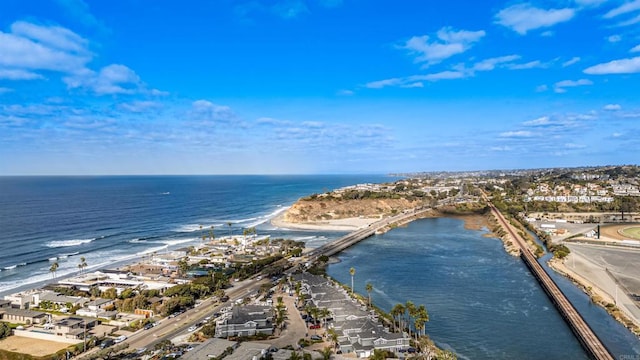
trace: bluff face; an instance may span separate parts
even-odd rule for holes
[[[319,197],[315,199],[302,199],[295,203],[284,215],[284,220],[293,223],[318,222],[318,221],[358,217],[375,218],[382,216],[397,214],[403,211],[425,205],[425,202],[421,200],[409,200],[404,198],[394,199],[324,199]]]

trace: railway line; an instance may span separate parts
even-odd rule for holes
[[[501,225],[511,236],[520,249],[521,258],[554,304],[590,357],[599,360],[613,360],[613,357],[597,336],[569,301],[556,284],[542,267],[527,246],[524,240],[514,231],[512,227],[496,207],[488,201],[489,206]]]

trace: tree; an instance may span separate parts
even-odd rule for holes
[[[4,322],[0,322],[0,339],[3,339],[11,335],[12,333],[12,331],[8,323]]]
[[[211,241],[213,241],[215,237],[214,234],[214,227],[213,224],[210,228],[209,234],[210,240]]]
[[[53,278],[57,277],[56,276],[57,269],[59,268],[59,265],[57,261],[51,265],[51,266],[49,270],[52,274]]]
[[[294,350],[291,354],[288,360],[303,360],[302,356],[299,354]]]
[[[405,308],[403,304],[399,303],[392,308],[391,313],[392,317],[394,320],[394,327],[395,325],[396,319],[398,323],[397,328],[403,329],[401,328],[403,328],[401,320],[405,312]]]
[[[319,351],[322,357],[322,360],[329,360],[332,358],[333,352],[331,348],[329,347],[324,347],[323,349]]]
[[[424,337],[425,333],[425,330],[426,324],[429,320],[429,315],[425,306],[426,305],[421,305],[417,308],[416,315],[416,331],[421,330],[422,330],[422,334]]]
[[[409,335],[411,338],[411,328],[412,320],[414,317],[416,313],[416,307],[414,303],[408,300],[405,304],[405,313],[407,329],[409,330]]]
[[[371,292],[373,289],[373,287],[371,283],[366,283],[366,284],[365,288],[368,294],[368,304],[370,308],[371,306]]]
[[[78,264],[78,268],[79,268],[81,273],[83,273],[85,268],[88,266],[86,262],[86,261],[85,257],[80,257],[80,263]]]
[[[353,295],[354,289],[354,278],[356,271],[354,267],[351,267],[349,271],[351,278],[351,291]]]
[[[231,240],[232,234],[232,224],[231,222],[227,222],[227,224],[229,231],[229,237]]]

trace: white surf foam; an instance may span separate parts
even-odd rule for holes
[[[95,240],[95,238],[91,239],[74,239],[70,240],[52,241],[46,244],[46,246],[51,248],[68,247],[81,245],[87,243],[89,243]]]

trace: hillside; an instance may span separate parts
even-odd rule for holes
[[[425,205],[422,200],[392,199],[324,199],[319,198],[312,200],[305,199],[297,202],[284,214],[284,220],[291,223],[317,222],[318,221],[358,217],[371,218],[377,218],[383,215],[391,215],[399,213],[406,210]]]

